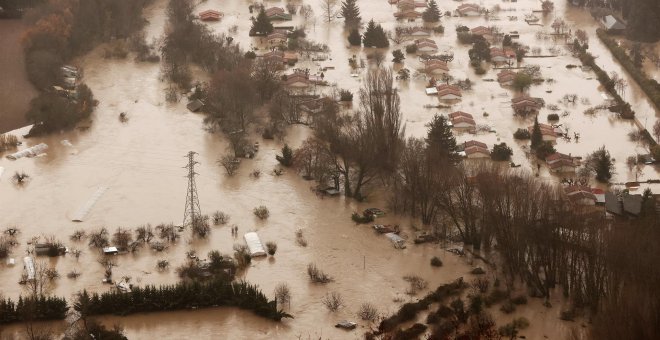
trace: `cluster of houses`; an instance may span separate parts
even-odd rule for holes
[[[462,4],[457,7],[456,12],[459,16],[477,16],[481,15],[481,8],[479,5],[473,4]]]
[[[390,4],[396,5],[398,11],[393,14],[398,19],[405,19],[410,21],[414,21],[422,16],[421,12],[416,11],[416,9],[424,9],[428,6],[425,1],[415,0],[389,0]]]

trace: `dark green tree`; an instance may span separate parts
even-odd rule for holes
[[[514,78],[513,83],[513,87],[517,90],[521,92],[522,92],[526,91],[524,90],[530,87],[532,83],[532,79],[531,76],[523,72],[518,72]]]
[[[253,19],[252,26],[250,32],[251,35],[267,35],[273,32],[274,29],[272,24],[266,14],[264,9],[262,8],[258,14],[256,19]]]
[[[427,9],[423,12],[422,17],[423,21],[426,22],[438,22],[440,19],[440,10],[439,12],[438,6],[435,0],[431,0],[428,4],[428,5]]]
[[[470,60],[483,61],[490,61],[491,57],[490,52],[490,45],[483,36],[478,35],[474,35],[472,38],[474,43],[473,47],[469,51],[469,56]]]
[[[363,36],[363,43],[365,47],[369,47],[384,48],[389,46],[389,41],[386,34],[384,30],[380,24],[375,24],[372,18],[368,24],[367,28]]]
[[[276,158],[281,165],[288,167],[292,165],[293,165],[293,150],[286,143],[282,149],[282,155],[277,155]]]
[[[393,59],[392,61],[396,63],[401,63],[405,58],[405,56],[403,52],[399,49],[392,51]]]
[[[362,41],[362,37],[356,28],[353,28],[350,33],[348,37],[348,42],[349,40],[350,45],[355,46],[360,46]]]
[[[354,27],[360,24],[361,19],[359,7],[357,5],[357,0],[346,0],[342,2],[341,9],[341,13],[344,18],[346,26]]]
[[[460,162],[461,158],[457,151],[457,146],[455,138],[449,125],[446,117],[441,115],[436,114],[428,125],[426,142],[431,155],[438,161],[446,164],[455,165]]]
[[[557,152],[551,142],[547,141],[544,141],[540,143],[540,144],[535,150],[537,158],[541,160],[545,160],[545,158]]]
[[[510,35],[506,34],[503,39],[502,44],[504,46],[511,46],[512,44],[512,40]]]
[[[538,121],[538,115],[535,119],[531,135],[531,148],[532,150],[536,150],[543,142],[543,140],[540,128]]]
[[[604,146],[595,151],[587,157],[587,165],[591,170],[595,172],[597,181],[604,183],[607,183],[611,178],[613,174],[614,168],[614,162],[611,157],[609,151],[606,150]]]
[[[497,161],[505,161],[510,160],[511,156],[512,156],[513,152],[511,148],[507,146],[507,144],[503,142],[499,144],[495,144],[492,150],[491,155],[492,160]]]

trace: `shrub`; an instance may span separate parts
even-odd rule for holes
[[[392,62],[393,61],[395,63],[400,63],[405,59],[405,55],[403,53],[400,49],[397,49],[392,52],[393,58]]]
[[[351,217],[354,222],[360,224],[364,224],[369,223],[374,221],[374,216],[369,214],[370,215],[363,215],[356,212],[354,212]]]
[[[347,102],[351,102],[353,99],[353,94],[348,90],[342,89],[339,91],[340,101]]]
[[[375,321],[378,316],[378,312],[377,308],[373,305],[369,303],[363,303],[359,308],[357,315],[359,317],[363,320],[366,321]]]
[[[476,67],[475,68],[475,73],[478,75],[482,75],[486,73],[486,70],[480,65]]]
[[[442,34],[444,33],[444,27],[441,25],[439,25],[435,27],[434,26],[433,30],[435,33]]]
[[[406,293],[410,295],[414,295],[419,291],[426,289],[428,285],[428,282],[422,278],[416,275],[407,275],[403,277],[404,281],[409,282],[410,286]]]
[[[477,278],[479,279],[475,279],[472,283],[472,286],[477,289],[480,293],[486,293],[488,290],[490,283],[490,281],[486,278]]]
[[[296,237],[296,242],[299,246],[306,247],[308,243],[307,242],[303,234],[303,230],[301,229],[299,229],[295,231]]]
[[[16,136],[11,134],[0,134],[0,152],[16,148],[18,145],[18,140]]]
[[[472,270],[471,269],[471,274],[477,275],[481,275],[485,274],[485,272],[482,267],[477,267]]]
[[[254,208],[253,212],[255,216],[262,220],[264,220],[268,218],[269,216],[269,211],[267,207],[262,205],[263,206],[261,206]]]
[[[415,44],[410,44],[405,47],[406,53],[416,53],[417,51],[417,45]]]
[[[289,167],[294,164],[293,163],[293,150],[287,145],[289,144],[285,144],[282,149],[282,155],[277,155],[276,158],[278,162],[284,166]]]
[[[327,283],[332,281],[332,278],[317,267],[315,263],[309,263],[307,267],[307,272],[310,279],[313,283]]]
[[[549,121],[558,121],[559,119],[559,115],[555,113],[550,113],[552,114],[548,114],[547,119]]]
[[[508,301],[504,303],[500,308],[501,311],[507,314],[509,314],[515,311],[516,307],[517,306],[510,301]]]
[[[492,160],[497,161],[509,161],[513,153],[512,149],[505,144],[504,142],[499,144],[495,144],[491,153],[491,156]]]
[[[431,266],[437,267],[441,267],[443,264],[443,263],[439,257],[435,256],[431,259],[430,264],[431,262]]]
[[[523,295],[519,295],[511,299],[511,302],[517,305],[520,305],[527,304],[527,297]]]
[[[574,309],[571,309],[567,310],[561,311],[560,315],[560,319],[566,321],[573,321],[576,316],[576,312]]]
[[[244,57],[247,59],[256,59],[256,57],[257,57],[255,52],[253,51],[249,51],[245,53]]]
[[[530,134],[528,130],[523,128],[518,128],[520,129],[517,129],[513,136],[514,136],[515,139],[523,140],[530,139]]]
[[[326,294],[322,300],[322,302],[330,312],[335,312],[339,309],[344,306],[343,298],[342,297],[340,293],[336,292],[331,292],[330,294]]]
[[[490,294],[487,296],[485,301],[487,306],[490,306],[498,303],[504,300],[508,297],[508,293],[505,291],[497,288],[492,290]]]
[[[278,303],[282,304],[289,303],[291,299],[290,289],[287,283],[280,283],[275,287],[274,294],[274,295]]]
[[[230,219],[230,216],[227,214],[221,211],[215,211],[213,215],[213,221],[214,225],[223,225],[228,223]]]
[[[277,249],[277,244],[274,242],[267,242],[266,245],[267,250],[268,254],[272,256],[276,253]]]

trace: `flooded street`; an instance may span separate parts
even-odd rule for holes
[[[193,248],[202,258],[212,249],[229,254],[245,232],[257,231],[263,242],[276,241],[279,249],[274,257],[256,259],[241,277],[259,286],[270,299],[277,284],[287,282],[293,296],[288,312],[296,318],[275,323],[238,309],[224,308],[100,318],[107,324],[121,323],[130,339],[208,338],[245,339],[362,339],[366,323],[350,334],[333,326],[342,319],[356,320],[355,312],[362,303],[371,302],[386,316],[396,311],[402,303],[392,301],[398,296],[407,302],[405,275],[416,274],[427,280],[431,289],[460,277],[472,281],[471,264],[433,244],[414,245],[409,241],[407,250],[395,250],[389,241],[366,225],[354,225],[350,213],[372,207],[386,208],[386,194],[378,193],[362,204],[345,198],[319,198],[309,189],[315,184],[304,180],[292,170],[279,177],[273,174],[283,142],[253,138],[262,145],[255,158],[243,160],[238,174],[230,178],[216,162],[229,147],[224,137],[203,130],[203,115],[188,112],[185,102],[167,104],[164,94],[168,84],[160,80],[160,65],[102,58],[102,46],[74,63],[84,69],[84,79],[99,101],[89,129],[72,131],[26,140],[27,146],[48,143],[47,156],[10,161],[2,155],[0,166],[6,169],[0,180],[0,213],[3,227],[20,227],[19,246],[13,249],[16,266],[0,265],[0,295],[16,298],[24,289],[19,284],[27,241],[34,236],[53,235],[69,247],[83,250],[81,257],[38,258],[52,263],[60,274],[52,293],[70,299],[78,290],[105,291],[111,288],[101,283],[104,269],[97,261],[100,255],[84,242],[71,242],[68,237],[77,229],[92,231],[106,226],[112,234],[117,227],[135,228],[143,224],[182,223],[186,195],[186,152],[198,152],[197,183],[202,214],[211,214],[218,209],[232,216],[228,226],[213,227],[209,240],[193,240],[187,230],[178,243],[159,253],[143,247],[138,253],[117,256],[114,277],[130,276],[136,285],[174,283],[179,280],[174,268],[185,262],[185,253]],[[473,114],[478,125],[490,125],[497,133],[458,134],[458,141],[476,139],[490,144],[505,142],[514,149],[513,161],[529,169],[536,169],[536,162],[526,157],[521,144],[513,140],[513,131],[532,124],[532,119],[514,118],[510,103],[514,91],[481,79],[496,79],[497,69],[478,77],[469,66],[468,46],[457,43],[455,26],[499,26],[502,32],[519,31],[521,43],[544,50],[559,44],[560,56],[553,58],[527,58],[524,63],[540,65],[543,78],[554,78],[555,84],[532,85],[529,95],[540,97],[569,113],[559,122],[582,135],[579,142],[558,140],[557,151],[582,157],[604,144],[617,161],[614,182],[634,180],[624,161],[627,156],[648,151],[627,138],[635,124],[603,111],[589,117],[583,111],[602,102],[603,91],[593,73],[564,67],[581,63],[562,47],[563,41],[536,40],[538,30],[549,32],[553,16],[563,16],[570,26],[586,29],[590,35],[589,49],[605,71],[615,71],[627,79],[629,85],[623,97],[631,104],[641,125],[653,126],[658,112],[595,35],[596,23],[586,11],[567,7],[564,0],[555,2],[555,12],[542,19],[544,27],[527,25],[521,18],[540,6],[538,1],[526,0],[513,3],[490,0],[481,3],[488,8],[501,5],[500,21],[487,21],[483,18],[441,18],[446,33],[431,36],[442,47],[452,47],[455,58],[448,66],[454,79],[470,78],[474,86],[450,109],[426,109],[424,105],[438,105],[438,99],[423,93],[427,80],[420,76],[398,83],[407,136],[423,137],[434,113],[462,110]],[[353,55],[367,59],[361,48],[349,48],[342,21],[324,23],[318,3],[303,1],[315,7],[316,22],[307,24],[308,39],[328,44],[333,59],[319,62],[304,59],[295,67],[310,68],[312,73],[327,65],[336,68],[325,73],[325,80],[356,93],[366,70],[354,79],[347,60]],[[558,291],[552,299],[553,309],[546,309],[537,298],[511,315],[491,310],[498,323],[523,315],[531,321],[530,329],[520,332],[529,339],[562,339],[573,324],[558,321],[561,303]],[[258,38],[248,37],[250,13],[246,2],[210,0],[199,5],[198,10],[217,9],[226,13],[222,21],[211,26],[218,34],[238,25],[234,39],[245,49],[260,45]],[[391,14],[397,9],[381,0],[359,2],[364,22],[372,18],[391,31],[398,25]],[[166,27],[165,0],[157,0],[145,10],[147,41],[160,37]],[[72,216],[100,186],[108,188],[83,222],[71,222]],[[312,261],[336,280],[326,285],[310,284],[305,268]],[[324,294],[334,291],[341,292],[346,307],[330,314],[321,303]],[[295,149],[311,132],[304,126],[292,126],[285,140]],[[406,235],[413,236],[410,219],[389,214],[381,222],[402,224]],[[22,188],[9,181],[14,171],[25,171],[32,179]],[[24,328],[12,324],[0,336],[4,339],[20,338]],[[271,216],[263,222],[254,216],[252,210],[262,204],[268,207]],[[423,65],[412,55],[407,55],[403,65],[413,73]],[[12,105],[17,110],[33,93],[29,86],[18,84],[25,96]],[[576,104],[557,103],[569,92],[580,95]],[[163,273],[156,270],[156,261],[167,258],[172,267]],[[302,229],[309,246],[297,246],[295,232]],[[658,178],[657,170],[647,165],[641,178]],[[445,265],[438,269],[428,264],[433,256],[439,256]],[[457,2],[439,3],[441,12],[455,9]],[[0,67],[7,67],[2,58],[23,60],[21,55],[0,55]],[[65,277],[74,268],[83,274],[76,281]],[[0,129],[18,126],[0,116]],[[542,179],[555,182],[560,178],[541,170]],[[0,99],[13,89],[0,82]],[[405,49],[405,44],[390,47],[386,55],[388,67],[392,49]],[[238,239],[230,234],[230,224],[239,225]],[[542,108],[538,121],[545,123],[549,108]],[[126,112],[129,120],[123,124],[118,118],[119,112]],[[248,175],[257,168],[263,174],[257,179]],[[268,6],[285,6],[283,1],[269,1]],[[508,21],[508,15],[518,15],[518,21]],[[303,22],[299,16],[293,16],[295,25]],[[67,139],[73,146],[62,144]]]

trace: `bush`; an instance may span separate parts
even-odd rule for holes
[[[443,263],[439,257],[435,256],[430,261],[432,267],[440,267],[444,264]]]
[[[353,94],[348,90],[342,89],[339,91],[340,101],[345,102],[351,102],[353,99]]]
[[[277,244],[274,242],[267,242],[266,245],[266,247],[268,254],[272,256],[275,255],[275,254],[277,250]]]
[[[486,297],[485,302],[487,306],[490,306],[496,304],[504,300],[508,297],[508,293],[506,291],[499,289],[496,288],[491,291],[491,293]]]
[[[262,220],[264,220],[268,218],[269,216],[269,211],[267,207],[262,205],[253,209],[253,212],[255,216]]]
[[[289,167],[294,164],[293,163],[293,151],[288,145],[286,143],[282,149],[282,155],[277,155],[276,158],[278,162],[284,166]]]
[[[225,213],[220,211],[216,211],[213,215],[213,221],[214,225],[223,225],[228,223],[230,219],[230,217],[229,215]]]
[[[476,67],[475,68],[475,73],[478,75],[482,75],[486,73],[486,70],[480,65]]]
[[[400,63],[405,59],[405,55],[403,53],[400,49],[397,49],[392,52],[393,58],[392,62],[393,61],[395,63]]]
[[[435,27],[434,26],[433,30],[435,33],[442,34],[444,33],[444,27],[441,25],[439,25]]]
[[[417,51],[417,45],[415,44],[409,44],[411,45],[407,45],[405,49],[406,51],[406,53],[416,53]]]
[[[568,309],[570,310],[561,311],[560,315],[560,319],[566,321],[573,321],[576,316],[576,311],[573,309]]]
[[[517,296],[511,299],[511,301],[513,304],[520,305],[527,304],[527,300],[526,296],[522,295],[518,296]]]
[[[517,129],[513,136],[514,136],[515,139],[523,140],[530,139],[530,134],[528,130],[523,128],[518,128],[520,129]]]
[[[504,142],[499,144],[495,144],[491,153],[491,156],[492,160],[497,161],[509,161],[513,153],[512,149],[505,144]]]
[[[558,121],[559,119],[559,115],[555,113],[550,113],[552,114],[548,114],[547,119],[549,121]]]
[[[330,294],[326,294],[322,300],[322,302],[330,312],[335,312],[339,309],[344,306],[343,298],[342,297],[340,293],[336,292],[331,292]]]
[[[373,305],[369,303],[363,303],[359,308],[357,315],[359,317],[363,320],[366,321],[375,321],[378,316],[378,312],[377,308]]]
[[[356,212],[354,212],[351,217],[354,222],[358,224],[364,224],[369,223],[374,221],[374,216],[370,214],[368,215],[363,215]]]
[[[315,263],[309,263],[307,267],[307,272],[310,279],[313,283],[327,283],[332,281],[332,278],[317,267]]]
[[[247,59],[256,59],[256,57],[257,57],[255,52],[253,51],[249,51],[245,53],[244,56]]]
[[[516,307],[517,306],[510,301],[508,301],[504,303],[500,308],[501,311],[507,314],[509,314],[515,311]]]
[[[281,283],[276,286],[274,291],[274,295],[278,303],[282,304],[289,303],[291,299],[290,289],[287,283]]]
[[[0,152],[13,149],[17,147],[18,145],[18,140],[16,136],[11,134],[0,134]]]
[[[471,269],[471,274],[477,275],[481,275],[485,274],[485,272],[482,267],[477,267],[472,270]]]

